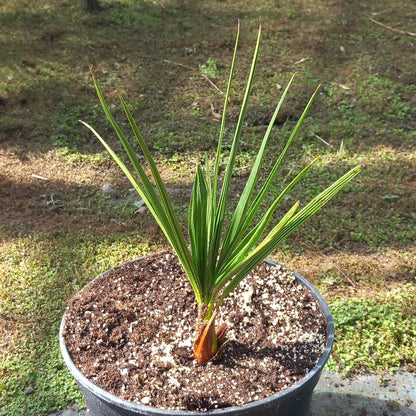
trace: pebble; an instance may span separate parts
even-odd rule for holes
[[[117,197],[117,192],[114,186],[110,183],[105,183],[102,187],[102,193],[108,195],[112,197]]]

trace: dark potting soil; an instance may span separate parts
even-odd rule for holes
[[[67,348],[74,363],[85,376],[101,388],[123,399],[150,406],[168,409],[202,411],[243,404],[273,395],[302,379],[316,364],[323,352],[327,341],[326,322],[318,303],[304,286],[297,282],[293,273],[281,266],[271,266],[263,262],[240,284],[223,304],[216,320],[218,326],[225,322],[228,326],[226,346],[221,356],[203,365],[198,365],[193,358],[194,328],[197,310],[192,289],[175,255],[171,253],[163,253],[116,267],[95,280],[71,300],[66,315],[66,325],[63,332]]]

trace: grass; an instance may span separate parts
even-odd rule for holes
[[[239,92],[245,79],[260,15],[263,23],[264,37],[236,175],[233,189],[237,194],[248,173],[269,112],[294,70],[299,72],[293,91],[276,127],[271,153],[278,153],[285,134],[318,83],[323,86],[291,155],[303,165],[319,152],[324,155],[305,186],[294,190],[291,198],[315,193],[344,167],[364,163],[368,169],[332,203],[270,257],[293,268],[316,284],[332,307],[337,328],[331,367],[345,373],[394,370],[402,366],[414,371],[414,312],[408,308],[415,302],[416,251],[415,240],[416,102],[414,38],[373,24],[370,18],[405,31],[413,31],[414,3],[376,0],[350,2],[286,1],[227,2],[127,1],[103,0],[104,11],[89,15],[82,10],[81,2],[44,0],[28,4],[22,0],[2,0],[0,7],[0,39],[2,55],[0,70],[0,181],[0,416],[40,416],[82,400],[58,353],[57,330],[67,300],[92,277],[122,261],[168,247],[149,215],[101,194],[103,184],[112,183],[125,196],[129,187],[100,148],[75,121],[79,118],[90,121],[105,136],[110,130],[99,113],[87,66],[92,63],[112,104],[117,104],[116,89],[122,89],[145,136],[149,138],[184,222],[191,179],[203,152],[215,149],[218,126],[214,113],[220,113],[223,98],[201,73],[201,67],[209,70],[216,86],[224,91],[238,17],[242,18],[242,42],[235,88]],[[231,126],[240,104],[237,93],[230,98]],[[278,180],[300,168],[291,164]],[[48,180],[35,179],[33,173]]]
[[[345,374],[360,368],[371,368],[382,373],[398,370],[405,364],[409,364],[413,370],[416,357],[416,314],[411,306],[416,300],[416,291],[414,285],[408,284],[400,287],[386,294],[376,295],[370,299],[360,299],[340,300],[331,304],[331,308],[337,328],[336,340],[329,367]]]

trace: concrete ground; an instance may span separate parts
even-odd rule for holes
[[[361,376],[354,379],[343,379],[338,374],[331,372],[323,372],[319,382],[315,389],[311,409],[311,416],[416,416],[416,379],[413,374],[406,372],[398,372],[390,376],[385,376],[381,379],[377,376]]]
[[[416,377],[411,373],[402,371],[390,376],[386,376],[381,379],[377,375],[367,376],[361,376],[354,379],[345,379],[332,372],[324,371],[315,390],[311,408],[311,416],[416,416]],[[87,412],[73,408],[51,413],[48,416],[88,416]]]

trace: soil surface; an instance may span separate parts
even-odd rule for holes
[[[226,346],[221,355],[205,365],[198,365],[193,358],[193,345],[196,310],[193,292],[176,257],[171,253],[163,253],[122,265],[105,273],[81,291],[70,303],[66,313],[66,324],[63,334],[71,357],[81,372],[95,384],[121,398],[149,406],[182,410],[203,411],[243,404],[273,395],[299,381],[314,367],[322,354],[327,341],[326,322],[318,303],[304,286],[297,281],[293,273],[281,266],[272,266],[264,263],[257,267],[236,289],[222,306],[217,319],[217,326],[225,322],[228,326]]]

